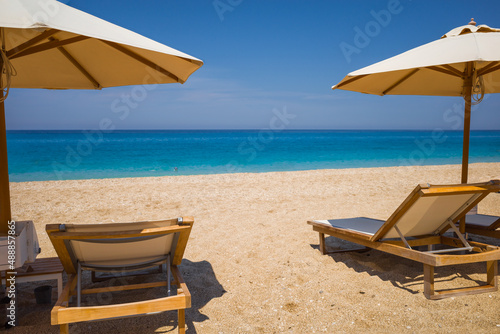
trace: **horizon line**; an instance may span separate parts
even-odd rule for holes
[[[389,128],[376,129],[364,128],[356,128],[342,129],[338,128],[324,129],[315,129],[307,128],[293,129],[273,130],[265,128],[222,128],[218,129],[208,128],[191,128],[169,129],[123,129],[105,130],[86,128],[88,129],[83,128],[79,129],[6,129],[7,132],[36,131],[40,132],[45,131],[91,131],[95,132],[99,131],[105,133],[110,133],[124,131],[201,131],[261,131],[270,130],[274,132],[308,131],[432,131],[459,132],[463,132],[463,129],[456,130],[450,129],[442,129],[438,128],[430,129],[419,129],[403,128],[399,129]],[[500,129],[486,129],[472,129],[469,131],[500,131]]]

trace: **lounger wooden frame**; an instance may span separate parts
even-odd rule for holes
[[[51,312],[51,324],[60,326],[60,333],[69,333],[69,324],[82,321],[101,320],[130,316],[141,315],[172,310],[178,310],[178,333],[185,333],[185,309],[191,307],[191,296],[178,267],[182,260],[184,252],[194,221],[192,217],[181,218],[162,221],[168,223],[166,227],[126,230],[127,223],[117,224],[99,224],[118,227],[117,232],[67,232],[58,224],[50,224],[46,226],[47,233],[68,275],[68,280],[59,298]],[[78,269],[73,254],[67,249],[67,240],[114,240],[136,238],[145,238],[153,236],[159,236],[177,233],[175,252],[168,262],[173,278],[172,284],[177,287],[177,295],[143,301],[108,305],[75,307],[70,305],[70,298],[76,294],[77,276]],[[104,287],[106,288],[91,288],[81,290],[81,294],[91,294],[168,286],[167,280],[156,282]],[[125,227],[125,230],[119,230],[120,227]]]
[[[439,299],[456,296],[495,291],[499,288],[497,281],[498,271],[498,260],[500,260],[500,248],[495,246],[477,242],[468,242],[459,234],[459,238],[447,237],[443,235],[450,227],[457,231],[455,224],[465,216],[467,212],[491,192],[500,190],[500,181],[495,180],[485,183],[437,186],[433,185],[418,185],[386,222],[373,234],[344,227],[332,226],[337,220],[332,220],[330,225],[322,221],[308,221],[314,231],[319,232],[319,246],[322,254],[327,254],[325,242],[325,234],[370,248],[399,256],[422,263],[424,267],[424,295],[430,299]],[[434,233],[428,233],[424,235],[411,235],[407,236],[400,234],[400,240],[394,238],[394,228],[399,231],[396,226],[399,221],[421,198],[437,196],[460,195],[468,194],[473,196],[451,216],[436,227]],[[435,267],[473,263],[486,262],[486,269],[487,277],[485,285],[467,288],[437,291],[434,286],[434,273]],[[414,249],[414,247],[426,246],[431,249],[434,245],[444,245],[450,247],[449,252],[441,251],[428,252]],[[466,249],[471,251],[465,254],[448,254],[457,249]],[[391,230],[391,236],[387,236]]]

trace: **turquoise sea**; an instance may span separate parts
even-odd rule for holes
[[[97,131],[7,131],[9,167],[11,182],[54,180],[208,174],[223,173],[285,171],[415,165],[461,164],[462,151],[462,131],[456,131],[283,131],[260,130],[244,131],[228,130],[222,131],[115,131],[108,133]],[[500,131],[471,131],[470,162],[500,162]]]

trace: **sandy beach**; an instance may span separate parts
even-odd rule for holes
[[[500,333],[500,292],[430,301],[423,296],[423,270],[421,264],[376,251],[321,256],[318,247],[318,235],[306,222],[312,219],[344,218],[362,216],[387,219],[418,183],[445,184],[459,182],[460,165],[447,165],[260,173],[154,177],[142,178],[11,183],[12,211],[14,220],[34,220],[42,250],[40,257],[57,256],[45,232],[45,225],[51,223],[107,223],[152,220],[194,215],[195,222],[181,269],[192,296],[192,307],[186,311],[187,333],[193,333],[366,333]],[[177,333],[177,312],[168,312],[162,314],[107,321],[81,323],[70,325],[71,333]],[[36,305],[33,290],[38,285],[53,284],[53,303],[56,298],[55,281],[19,284],[19,323],[10,333],[58,333],[59,327],[50,325],[50,305]],[[436,272],[436,288],[472,286],[485,278],[485,263],[439,268]],[[500,178],[500,163],[477,163],[470,165],[469,182],[480,182]],[[500,194],[491,194],[479,205],[479,213],[500,215]],[[338,248],[350,245],[330,237],[326,239],[329,247]],[[500,240],[473,236],[474,240],[500,245]],[[143,292],[129,292],[126,298],[140,298]],[[128,280],[147,281],[147,276]]]

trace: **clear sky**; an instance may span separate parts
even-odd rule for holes
[[[146,99],[138,103],[127,118],[114,120],[117,129],[266,129],[277,112],[289,114],[288,129],[462,129],[461,123],[445,117],[451,113],[463,114],[463,99],[459,97],[375,96],[338,90],[332,91],[331,86],[339,82],[347,73],[437,39],[453,28],[467,24],[473,16],[477,23],[500,28],[500,1],[451,0],[447,1],[415,0],[345,1],[323,0],[149,0],[145,1],[117,0],[66,0],[61,2],[124,27],[203,60],[205,65],[193,74],[185,84],[166,84],[150,92]],[[111,103],[123,94],[129,94],[132,87],[119,87],[100,91],[12,89],[6,103],[7,129],[96,129],[104,117],[116,117],[111,110]],[[490,94],[473,110],[471,128],[500,130],[500,94]],[[367,29],[372,29],[364,40],[358,36]],[[345,52],[346,44],[356,48],[356,52]]]

